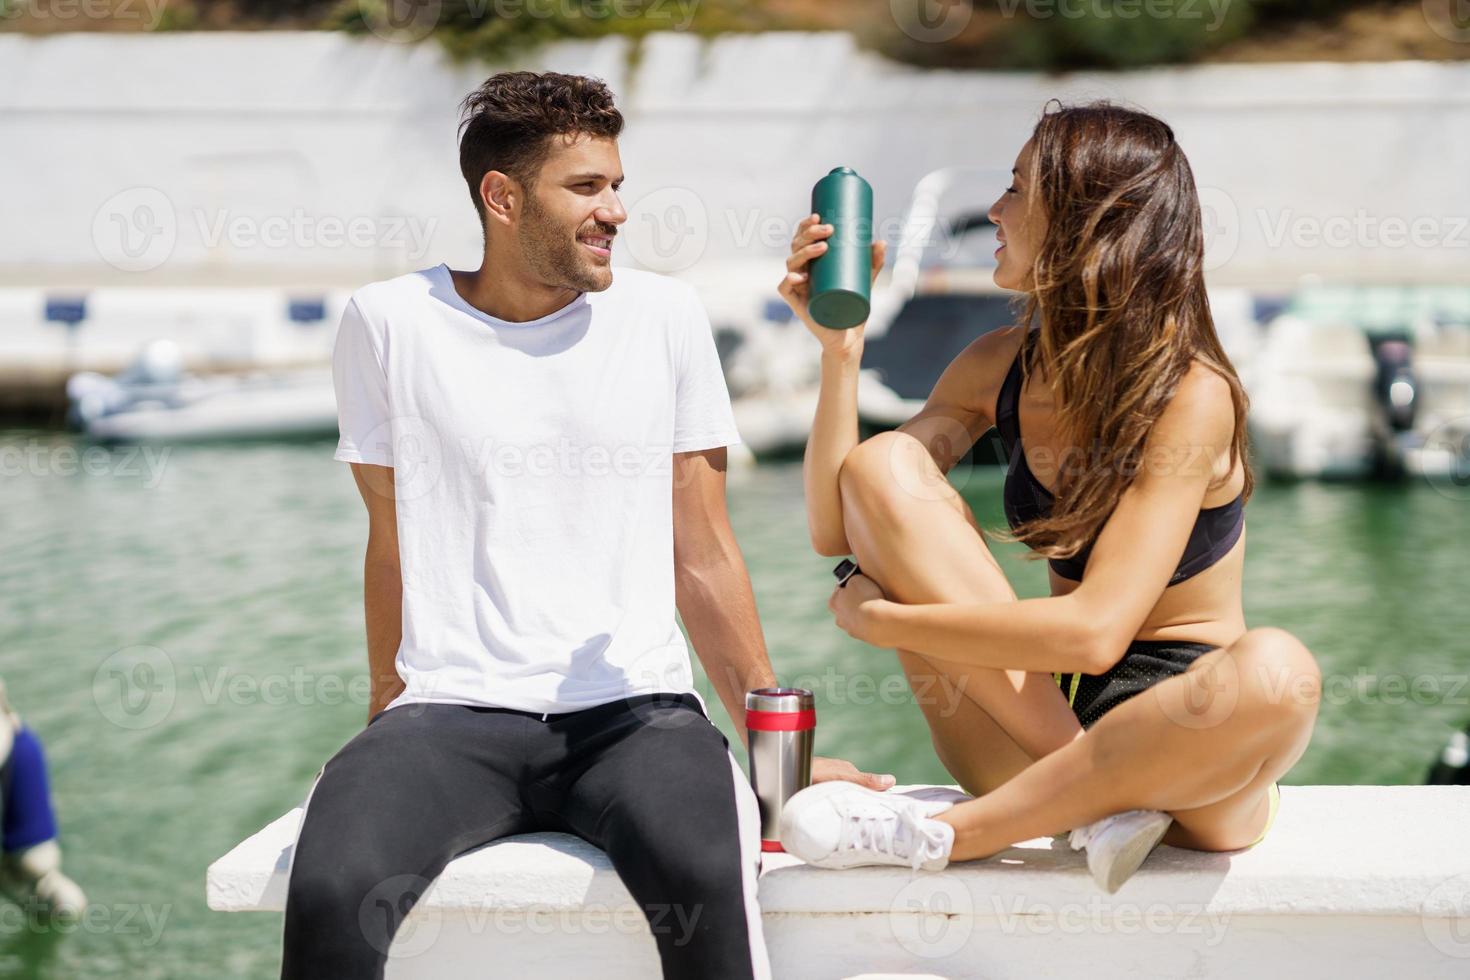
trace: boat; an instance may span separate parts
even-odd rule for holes
[[[168,442],[232,439],[332,436],[337,434],[337,414],[330,366],[254,370],[224,374],[198,375],[184,371],[182,351],[174,341],[159,338],[148,342],[128,368],[114,377],[90,371],[77,372],[66,380],[68,425],[100,443]]]
[[[1012,293],[994,285],[996,227],[986,215],[998,190],[1010,177],[996,169],[950,165],[931,172],[918,181],[907,206],[888,278],[875,283],[857,394],[859,420],[869,432],[896,428],[918,413],[945,367],[976,338],[1013,322]]]
[[[1470,287],[1368,287],[1310,284],[1297,292],[1268,326],[1246,384],[1252,401],[1249,422],[1254,450],[1268,475],[1289,479],[1353,479],[1421,476],[1434,480],[1470,476]]]
[[[721,316],[714,333],[730,396],[734,418],[744,446],[756,459],[779,459],[799,455],[804,449],[812,425],[819,392],[820,364],[819,347],[780,297],[764,297],[756,314]]]

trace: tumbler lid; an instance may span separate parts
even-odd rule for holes
[[[814,710],[814,695],[810,690],[785,687],[772,687],[752,690],[746,693],[746,710],[781,712],[792,712]]]

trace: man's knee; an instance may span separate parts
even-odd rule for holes
[[[385,956],[405,916],[425,896],[433,880],[413,873],[399,873],[368,861],[349,860],[309,860],[295,863],[289,880],[286,907],[289,917],[306,933],[341,937],[343,930]]]
[[[350,899],[349,893],[356,890],[355,886],[350,885],[346,876],[329,872],[323,863],[297,860],[293,864],[288,884],[286,907],[294,916],[315,919],[338,913]]]
[[[305,915],[319,915],[329,911],[337,912],[351,905],[353,912],[373,892],[376,885],[390,877],[386,870],[373,868],[366,857],[323,847],[298,853],[292,862],[287,889],[287,907],[294,912]]]
[[[677,851],[667,847],[654,857],[644,879],[634,884],[635,873],[621,872],[647,918],[650,929],[656,937],[671,940],[678,946],[688,942],[695,936],[727,924],[730,915],[745,912],[745,875],[757,873],[755,868],[743,868],[743,858],[736,855],[734,842],[728,855],[711,854],[709,848]],[[646,853],[641,861],[651,862]]]
[[[611,862],[625,880],[641,882],[650,891],[682,896],[709,894],[732,886],[738,893],[748,861],[754,865],[758,846],[757,813],[753,793],[749,801],[749,821],[740,820],[740,800],[732,798],[730,782],[702,781],[700,786],[686,786],[682,806],[645,806],[641,800],[631,806],[615,807],[608,813],[603,844]],[[710,764],[728,768],[730,762],[720,759]],[[736,787],[736,792],[750,793],[749,787]]]

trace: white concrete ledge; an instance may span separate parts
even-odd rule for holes
[[[815,870],[786,855],[767,855],[759,894],[775,976],[817,980],[887,972],[954,977],[1259,975],[1470,977],[1470,787],[1286,787],[1272,833],[1255,849],[1214,855],[1162,846],[1117,895],[1102,894],[1088,876],[1083,855],[1047,838],[1027,842],[986,860],[956,864],[938,874],[911,875],[906,869],[868,868],[842,872]],[[455,858],[419,903],[395,940],[389,978],[479,976],[491,961],[508,976],[567,976],[595,968],[600,977],[657,977],[657,958],[647,925],[602,852],[575,837],[550,833],[516,836]],[[288,866],[300,809],[284,815],[209,866],[208,905],[222,911],[283,911]]]

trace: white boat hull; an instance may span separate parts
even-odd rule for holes
[[[335,395],[329,371],[313,371],[259,380],[211,379],[219,384],[183,404],[170,405],[158,401],[137,403],[121,410],[86,420],[83,427],[87,435],[102,442],[166,442],[336,435],[337,427]]]

